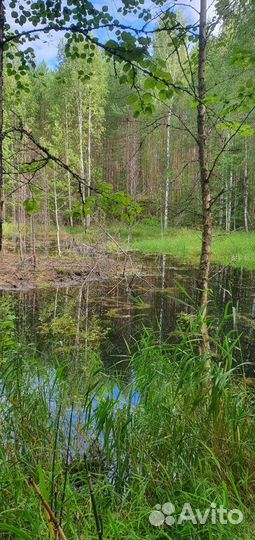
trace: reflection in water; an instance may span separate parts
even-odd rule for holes
[[[166,256],[164,253],[162,256],[162,261],[161,280],[161,289],[163,292],[166,287],[165,281],[166,273]],[[159,322],[160,320],[160,341],[162,341],[162,328],[163,324],[164,306],[164,295],[161,295],[160,315]]]
[[[183,264],[178,264],[167,256],[155,256],[137,257],[137,266],[143,267],[143,274],[119,280],[86,282],[80,287],[59,287],[48,289],[39,289],[26,292],[15,292],[11,293],[14,300],[19,334],[29,342],[33,341],[42,358],[48,361],[53,359],[56,351],[64,356],[72,350],[73,359],[78,358],[79,350],[87,351],[89,347],[95,350],[99,349],[105,366],[109,368],[118,361],[119,368],[127,358],[126,342],[134,348],[135,342],[142,330],[143,325],[151,327],[159,333],[161,339],[166,338],[175,327],[178,315],[184,311],[188,313],[190,309],[186,302],[185,293],[176,285],[180,283],[192,296],[196,286],[196,269]],[[229,301],[235,309],[237,330],[242,333],[242,352],[244,361],[254,363],[255,321],[255,276],[252,272],[226,267],[213,267],[210,284],[213,292],[210,310],[214,317],[220,320]]]

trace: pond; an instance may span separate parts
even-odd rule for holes
[[[18,337],[34,345],[42,361],[53,362],[55,354],[64,356],[72,350],[74,359],[80,349],[85,350],[89,346],[99,352],[105,366],[109,370],[116,366],[120,371],[126,366],[129,357],[128,348],[135,350],[136,341],[140,335],[144,326],[152,328],[164,339],[175,329],[177,319],[181,312],[192,312],[192,302],[191,298],[195,298],[196,280],[196,269],[167,256],[144,256],[137,254],[132,255],[135,272],[128,277],[101,281],[97,280],[84,283],[82,287],[62,286],[35,289],[23,292],[2,292],[2,297],[9,298],[16,316]],[[210,285],[212,292],[209,312],[220,321],[229,302],[229,312],[233,312],[234,317],[228,324],[230,329],[234,325],[237,332],[242,334],[241,339],[242,361],[250,363],[249,372],[253,371],[255,343],[255,273],[248,271],[227,267],[212,267]]]

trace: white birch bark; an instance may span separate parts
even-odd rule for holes
[[[65,107],[65,124],[66,129],[65,140],[66,162],[69,167],[69,129],[68,118],[67,107]],[[69,222],[71,227],[73,227],[72,205],[71,188],[71,183],[70,174],[71,173],[67,172],[68,190],[68,200],[69,218]]]
[[[83,105],[82,94],[81,89],[79,89],[78,98],[78,115],[79,135],[79,139],[80,161],[80,175],[83,180],[85,177],[84,154],[83,156]],[[86,204],[85,203],[85,187],[83,183],[80,183],[80,193],[82,201],[82,205]],[[86,223],[84,217],[83,218],[83,223],[85,227]]]
[[[61,252],[60,233],[59,221],[58,208],[57,188],[56,183],[56,174],[54,169],[53,181],[54,191],[54,197],[55,211],[55,215],[56,231],[57,243],[58,255],[61,256]]]

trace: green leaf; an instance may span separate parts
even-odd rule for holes
[[[39,462],[38,467],[38,472],[40,489],[42,494],[44,498],[48,501],[49,495],[49,490],[48,490],[45,478],[45,473],[42,468],[41,464]]]
[[[166,71],[160,70],[158,70],[158,69],[154,71],[154,75],[159,78],[162,79],[167,82],[171,82],[173,81],[172,77],[170,73]]]
[[[120,75],[119,82],[121,84],[123,84],[127,82],[128,80],[126,75],[122,75],[121,77]]]
[[[105,43],[105,47],[108,49],[118,49],[118,45],[117,41],[113,40],[109,40]]]
[[[126,63],[123,68],[123,71],[126,72],[130,71],[130,70],[132,66],[131,64],[127,63]]]
[[[139,100],[139,96],[137,94],[133,94],[129,96],[127,100],[129,104],[133,104],[137,102]]]
[[[145,93],[143,96],[143,102],[146,103],[151,103],[153,100],[153,95],[149,93]]]
[[[150,77],[151,78],[146,79],[144,83],[144,89],[146,89],[146,90],[155,88],[156,84],[156,80],[154,78]]]
[[[32,540],[33,536],[29,533],[13,525],[5,523],[0,523],[0,531],[12,534],[12,537],[17,539],[18,540]]]
[[[161,101],[164,101],[168,99],[168,94],[167,90],[163,89],[159,91],[159,97]]]
[[[144,110],[145,114],[149,114],[150,115],[154,112],[156,108],[155,107],[153,104],[149,104],[148,106],[147,104]]]
[[[24,15],[21,15],[19,21],[20,25],[22,26],[26,23],[27,19]]]

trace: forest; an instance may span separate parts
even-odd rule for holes
[[[67,540],[250,540],[255,534],[254,514],[255,492],[255,364],[255,2],[249,0],[0,0],[0,540]]]

